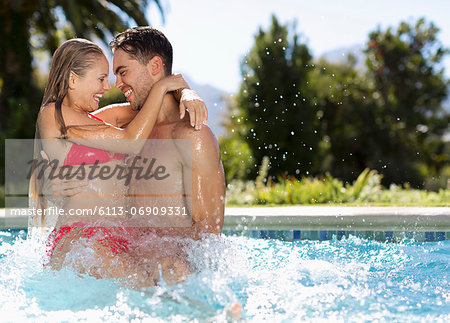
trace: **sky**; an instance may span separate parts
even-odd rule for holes
[[[302,41],[306,43],[316,59],[327,52],[356,45],[364,45],[368,38],[368,34],[379,26],[384,30],[388,27],[397,27],[400,21],[416,22],[418,18],[423,17],[432,22],[442,30],[437,37],[445,46],[450,47],[450,0],[381,0],[373,1],[349,0],[319,0],[315,1],[297,0],[229,0],[225,1],[215,0],[160,0],[165,12],[165,23],[163,23],[157,7],[152,3],[148,9],[147,15],[152,26],[162,31],[171,42],[174,50],[174,72],[184,73],[197,83],[211,85],[230,93],[237,93],[241,80],[240,63],[254,43],[254,36],[261,26],[266,31],[271,24],[271,15],[275,14],[281,24],[297,22],[296,32],[302,35]],[[450,54],[444,62],[446,69],[446,76],[450,78]]]

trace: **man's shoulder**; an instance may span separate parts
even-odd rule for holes
[[[186,123],[177,125],[174,129],[172,134],[172,138],[175,139],[175,145],[183,158],[194,161],[195,166],[202,168],[205,172],[211,165],[215,165],[220,156],[219,148],[217,140],[214,134],[207,125],[203,125],[200,130],[195,130],[188,122]],[[191,149],[186,149],[187,147],[191,147]]]
[[[181,121],[173,128],[172,135],[172,139],[187,139],[205,141],[212,141],[210,140],[216,141],[216,138],[209,126],[204,124],[200,130],[196,130],[187,122]]]

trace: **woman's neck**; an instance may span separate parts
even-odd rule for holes
[[[77,105],[76,101],[72,99],[70,95],[66,95],[64,99],[63,100],[62,104],[69,107],[78,112],[82,114],[86,114],[87,112],[80,107],[82,106]]]

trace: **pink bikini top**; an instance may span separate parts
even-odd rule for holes
[[[115,153],[113,156],[107,151],[73,143],[64,161],[64,166],[73,165],[81,165],[82,163],[87,164],[104,163],[111,161],[112,159],[123,160],[127,154]],[[92,114],[88,113],[91,117],[97,120],[104,122],[103,120],[99,118]]]

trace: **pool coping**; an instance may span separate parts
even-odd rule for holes
[[[450,231],[450,207],[372,207],[336,206],[286,206],[284,207],[244,207],[226,208],[225,228],[250,229],[313,229],[362,230],[427,231]]]
[[[325,229],[348,230],[376,230],[413,231],[450,231],[450,207],[374,207],[336,206],[281,206],[279,207],[227,207],[225,210],[224,229],[271,229],[275,230],[298,229]],[[27,216],[5,217],[5,209],[0,209],[0,228],[26,228],[28,220]]]

